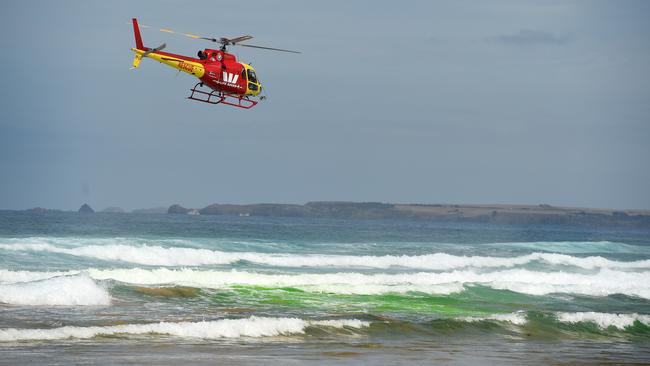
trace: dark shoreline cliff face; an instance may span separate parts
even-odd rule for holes
[[[271,204],[267,203],[242,205],[230,204],[212,204],[198,211],[203,215],[220,215],[286,217],[303,217],[349,219],[396,219],[450,222],[471,222],[520,225],[535,224],[596,226],[650,227],[650,211],[630,210],[625,211],[615,210],[571,208],[556,207],[544,204],[535,206],[517,205],[467,205],[419,204],[395,204],[371,202],[310,202],[304,205],[290,204]],[[167,213],[186,214],[191,210],[178,205],[172,205]]]

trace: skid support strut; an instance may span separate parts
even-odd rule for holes
[[[223,104],[245,109],[249,109],[255,106],[258,102],[250,99],[245,96],[220,92],[213,90],[209,92],[198,89],[204,85],[199,82],[191,90],[191,94],[188,99],[194,100],[211,104]]]

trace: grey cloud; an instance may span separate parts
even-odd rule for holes
[[[513,34],[504,34],[488,38],[487,39],[488,42],[500,43],[502,44],[520,46],[545,45],[564,45],[570,41],[570,37],[567,35],[556,35],[547,31],[523,29]]]

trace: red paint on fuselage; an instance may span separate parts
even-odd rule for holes
[[[224,92],[230,94],[245,95],[247,88],[247,79],[244,66],[236,60],[236,56],[220,50],[205,49],[203,52],[208,56],[204,59],[195,58],[182,55],[158,51],[154,53],[168,57],[202,64],[205,70],[203,77],[199,78],[202,83],[216,91]],[[145,51],[150,49],[143,46]],[[182,67],[182,62],[178,67]]]
[[[203,76],[200,80],[207,86],[215,90],[231,94],[245,95],[246,91],[246,76],[243,65],[237,61],[235,56],[226,52],[219,50],[205,49],[204,52],[207,56],[205,60],[201,60],[205,68],[205,72]]]

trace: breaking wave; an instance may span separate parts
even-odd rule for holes
[[[99,336],[124,335],[164,335],[182,338],[214,339],[231,338],[253,338],[304,335],[310,328],[327,329],[346,329],[350,331],[358,331],[371,326],[371,322],[357,319],[314,320],[284,317],[264,317],[252,316],[247,318],[194,322],[166,322],[142,324],[128,324],[105,326],[68,326],[46,329],[24,329],[10,328],[0,329],[0,342],[10,342],[36,340],[90,339]],[[624,331],[638,322],[647,326],[650,325],[650,315],[585,312],[567,313],[569,312],[552,313],[547,319],[552,323],[556,322],[569,324],[584,323],[593,323],[604,330],[612,327]],[[525,327],[529,321],[528,314],[522,310],[512,313],[492,314],[481,316],[458,317],[439,320],[444,322],[450,320],[469,323],[486,322],[495,322]],[[585,329],[572,328],[577,332]],[[380,323],[391,323],[385,319]]]
[[[434,294],[448,294],[463,291],[464,287],[477,284],[501,290],[506,290],[533,295],[544,295],[552,293],[569,293],[596,296],[606,296],[614,294],[622,294],[650,299],[650,271],[638,272],[613,271],[605,268],[594,273],[546,272],[516,269],[488,272],[467,270],[438,273],[423,272],[394,274],[369,274],[349,272],[313,274],[269,274],[234,270],[228,271],[159,268],[155,269],[96,269],[92,268],[76,273],[83,273],[96,280],[113,280],[125,283],[141,285],[175,285],[218,289],[239,286],[259,286],[273,288],[291,287],[311,292],[324,292],[344,294],[370,294],[420,292]],[[1,271],[0,282],[6,276],[13,279],[12,271]],[[42,278],[44,274],[40,272],[32,272],[35,278]],[[26,278],[26,274],[22,272],[21,277]],[[62,272],[59,274],[69,274],[72,272]]]
[[[109,305],[111,301],[111,297],[107,291],[86,275],[80,275],[55,277],[44,279],[42,274],[38,274],[34,277],[37,281],[27,282],[21,282],[10,284],[0,284],[0,303],[19,305],[61,305],[65,306],[88,305]],[[8,271],[3,271],[0,275],[0,280],[5,276]],[[25,271],[20,276],[25,279]]]
[[[178,247],[165,247],[157,245],[131,245],[121,244],[89,245],[77,247],[65,247],[44,242],[34,242],[22,243],[18,242],[10,244],[0,244],[0,249],[15,251],[31,251],[56,253],[82,257],[152,266],[181,266],[226,265],[243,261],[263,265],[282,267],[359,267],[384,269],[392,267],[399,267],[429,270],[446,270],[466,268],[496,268],[500,267],[511,268],[528,264],[532,262],[540,262],[552,265],[572,266],[584,269],[606,268],[617,269],[650,269],[650,260],[627,261],[615,261],[600,256],[578,257],[565,254],[538,252],[516,257],[461,256],[444,253],[436,253],[420,255],[389,255],[379,256],[357,255],[296,254],[241,252],[228,252],[205,249]],[[537,242],[536,246],[543,245]]]
[[[522,325],[526,324],[527,320],[525,312],[520,311],[518,312],[502,314],[494,314],[486,316],[462,317],[455,319],[458,320],[468,322],[494,321],[507,322],[517,325]]]
[[[87,327],[69,326],[50,329],[0,329],[0,341],[5,342],[31,340],[53,340],[73,338],[85,339],[103,335],[133,335],[156,334],[169,335],[184,338],[197,338],[208,339],[254,337],[266,337],[304,334],[307,328],[312,327],[347,328],[357,329],[370,326],[369,322],[353,319],[319,320],[307,320],[296,318],[276,318],[252,316],[248,318],[198,322],[164,322],[148,324],[131,324],[108,326],[91,326]]]
[[[650,315],[642,315],[634,313],[630,314],[618,314],[594,312],[582,312],[572,313],[562,312],[557,314],[557,319],[562,322],[571,323],[582,323],[580,322],[594,323],[601,328],[606,329],[610,327],[614,327],[623,330],[628,327],[633,326],[636,321],[646,325],[650,325]]]
[[[635,313],[624,314],[593,312],[558,312],[551,315],[551,319],[555,318],[555,320],[561,323],[567,323],[571,324],[582,323],[593,323],[602,329],[606,329],[613,327],[622,330],[632,326],[637,322],[646,325],[650,325],[650,315],[643,315]],[[485,316],[472,316],[455,318],[455,320],[469,322],[493,321],[506,322],[521,326],[526,324],[529,320],[525,311],[518,311],[513,313],[496,314],[492,314]]]
[[[72,276],[76,275],[80,273],[80,271],[72,270],[68,271],[48,272],[19,271],[13,271],[4,269],[0,269],[0,285],[3,285],[16,283],[38,281],[48,279],[55,277],[66,276]]]

